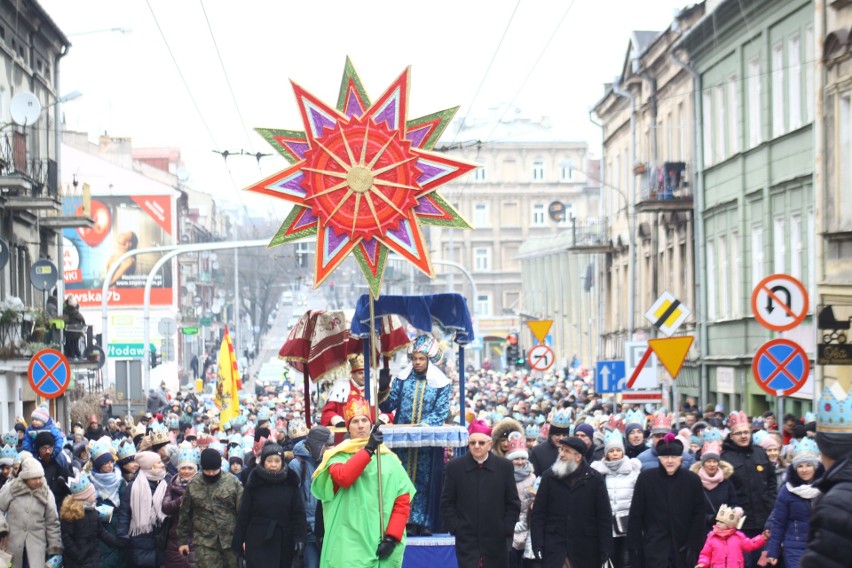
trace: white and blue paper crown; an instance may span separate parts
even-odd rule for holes
[[[559,428],[569,429],[573,425],[572,414],[568,409],[559,409],[552,413],[549,420],[550,424]]]
[[[91,457],[93,460],[102,455],[108,453],[113,453],[114,449],[112,441],[108,436],[104,436],[92,443],[90,451]]]
[[[120,442],[117,452],[118,461],[135,456],[137,451],[135,446],[130,438],[125,438]]]
[[[644,429],[646,420],[646,415],[642,411],[634,409],[630,409],[625,414],[625,421],[627,424],[632,423],[639,423]]]
[[[17,446],[18,442],[18,437],[16,431],[11,431],[3,434],[2,439],[3,445]]]
[[[525,434],[526,438],[534,439],[538,437],[540,432],[540,428],[534,424],[532,424],[526,427]]]
[[[178,452],[178,464],[193,463],[197,466],[200,464],[201,454],[200,450],[197,448],[190,447],[181,448]]]
[[[721,441],[722,439],[721,431],[716,428],[712,427],[707,427],[702,432],[702,442],[706,443],[707,442],[717,441]]]
[[[808,437],[805,437],[800,440],[793,440],[791,443],[791,452],[793,457],[804,454],[812,454],[818,456],[820,453],[818,446],[814,440]]]
[[[215,450],[221,454],[219,455],[224,455],[225,446],[219,440],[215,440],[210,443],[208,447]]]
[[[839,384],[835,382],[829,387],[825,387],[817,406],[817,431],[829,433],[847,433],[852,434],[852,395],[845,393]]]
[[[604,434],[604,446],[608,445],[612,441],[618,440],[622,442],[622,446],[624,443],[624,439],[623,435],[620,430],[614,429],[616,430],[607,430]]]
[[[45,568],[63,568],[63,557],[60,553],[49,557],[45,564]]]
[[[77,477],[73,477],[69,478],[67,484],[72,494],[76,495],[84,491],[91,486],[91,481],[86,473],[80,472]]]
[[[106,523],[110,523],[114,509],[114,507],[108,504],[104,503],[96,506],[95,509],[97,510],[99,517],[101,521]]]
[[[4,445],[0,451],[0,465],[10,466],[13,465],[17,454],[16,447],[9,445]]]
[[[763,430],[756,430],[752,435],[752,440],[753,444],[759,445],[764,438],[769,435],[767,431]]]

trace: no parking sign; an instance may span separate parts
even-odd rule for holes
[[[776,339],[768,342],[759,348],[753,360],[752,367],[754,377],[760,387],[768,394],[779,397],[792,395],[802,388],[806,382],[810,371],[808,357],[804,350],[797,344],[785,339]]]
[[[60,352],[54,349],[44,349],[33,356],[29,364],[28,377],[30,385],[37,394],[45,398],[58,398],[67,390],[71,377],[70,366],[66,357]]]

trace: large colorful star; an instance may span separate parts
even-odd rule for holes
[[[410,68],[406,69],[374,104],[370,102],[351,61],[347,59],[336,108],[330,107],[293,82],[293,86],[305,132],[260,128],[256,130],[292,165],[246,189],[295,203],[293,209],[270,242],[270,247],[317,235],[315,286],[319,286],[350,253],[354,253],[374,297],[378,298],[389,251],[397,253],[430,277],[435,277],[421,225],[433,225],[470,229],[469,223],[437,193],[437,188],[478,167],[431,151],[459,107],[407,121]]]

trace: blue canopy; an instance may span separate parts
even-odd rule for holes
[[[414,296],[383,296],[375,301],[374,309],[377,322],[383,315],[396,315],[405,318],[413,327],[430,333],[436,324],[457,343],[463,345],[473,342],[475,338],[472,322],[465,297],[456,293],[443,293],[441,294]],[[360,338],[367,338],[370,333],[369,297],[363,294],[358,300],[350,329],[351,335]]]

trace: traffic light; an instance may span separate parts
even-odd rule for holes
[[[149,353],[149,358],[150,368],[152,369],[156,367],[162,363],[162,356],[155,350],[157,349],[152,349]]]
[[[506,362],[508,366],[517,365],[518,357],[520,357],[520,350],[518,342],[518,338],[516,333],[511,333],[507,336],[506,357]]]
[[[518,353],[518,349],[516,345],[516,354],[515,363],[517,367],[524,367],[526,363],[526,352],[527,351],[523,350]]]

